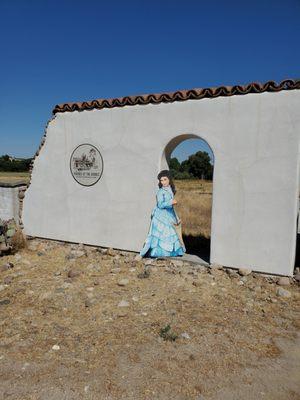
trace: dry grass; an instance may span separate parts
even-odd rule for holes
[[[182,221],[182,230],[184,235],[203,236],[201,237],[210,238],[211,232],[211,219],[212,197],[212,188],[213,186],[212,181],[196,180],[180,180],[174,182],[176,187],[177,192],[175,197],[178,202],[176,206],[176,210]]]
[[[28,183],[30,179],[30,175],[29,172],[0,172],[0,182],[7,183],[15,183],[20,181]]]
[[[10,244],[12,245],[12,252],[15,253],[22,249],[27,248],[27,239],[22,230],[18,227],[16,227],[16,231],[15,233],[10,240]]]
[[[229,379],[237,373],[239,386],[245,377],[241,371],[260,365],[266,359],[273,359],[281,354],[273,338],[280,337],[293,338],[298,327],[297,322],[300,302],[299,289],[295,286],[288,288],[292,293],[291,299],[276,298],[276,285],[258,274],[250,275],[244,284],[240,286],[238,277],[231,277],[223,271],[198,271],[186,262],[180,268],[171,266],[171,260],[156,260],[148,278],[138,278],[144,270],[143,262],[134,261],[135,254],[125,252],[115,257],[99,253],[91,247],[86,248],[87,255],[73,260],[66,259],[71,246],[44,240],[34,240],[29,242],[29,247],[20,251],[20,257],[12,256],[2,257],[1,262],[14,262],[14,268],[0,273],[3,280],[10,276],[12,280],[1,293],[0,352],[0,398],[40,400],[65,399],[80,400],[84,398],[102,400],[136,399],[161,400],[167,399],[186,400],[197,400],[201,394],[206,399],[214,399],[214,393]],[[173,335],[179,337],[174,340],[165,340],[159,335],[169,324]],[[72,279],[67,276],[70,269],[79,271],[80,275]],[[117,285],[120,278],[129,278],[129,283],[123,287]],[[117,305],[123,299],[129,301],[129,307],[122,308]],[[288,388],[289,377],[288,370],[284,370],[285,387]],[[185,331],[191,339],[180,337]],[[52,345],[59,345],[60,349],[56,351],[52,349]],[[285,399],[292,399],[286,391]],[[272,380],[271,376],[265,377],[266,381]]]

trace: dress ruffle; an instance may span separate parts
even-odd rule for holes
[[[152,219],[148,235],[144,245],[140,253],[141,256],[145,256],[147,255],[151,257],[168,256],[181,256],[184,254],[184,250],[179,239],[177,234],[175,230],[172,226],[170,222],[168,223],[163,222],[154,215]]]
[[[146,239],[143,247],[139,254],[142,256],[154,257],[167,256],[182,256],[186,250],[180,241],[173,224],[177,222],[177,217],[172,205],[173,193],[171,187],[167,187],[165,188],[160,188],[157,192],[157,205],[153,210],[151,214],[151,222],[148,235]]]

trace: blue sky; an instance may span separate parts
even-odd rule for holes
[[[37,149],[54,106],[58,103],[87,100],[183,89],[224,85],[244,84],[254,81],[282,80],[286,78],[300,78],[300,53],[299,49],[300,29],[300,0],[253,0],[249,1],[211,0],[110,1],[44,0],[0,0],[0,154],[6,153],[19,157],[32,157]],[[173,154],[182,160],[194,151],[206,149],[191,139],[178,147]]]

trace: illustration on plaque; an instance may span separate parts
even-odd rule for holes
[[[80,184],[86,186],[90,186],[95,184],[100,178],[102,174],[103,170],[103,160],[101,155],[99,151],[95,146],[88,144],[82,144],[77,147],[73,152],[70,159],[70,168],[73,178]]]

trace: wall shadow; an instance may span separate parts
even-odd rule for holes
[[[294,269],[298,267],[300,268],[300,234],[298,233],[297,232],[296,245],[296,251],[295,260]]]
[[[209,263],[210,255],[210,239],[200,235],[196,236],[190,235],[184,235],[183,233],[182,237],[186,248],[186,253],[196,255],[208,263]]]

